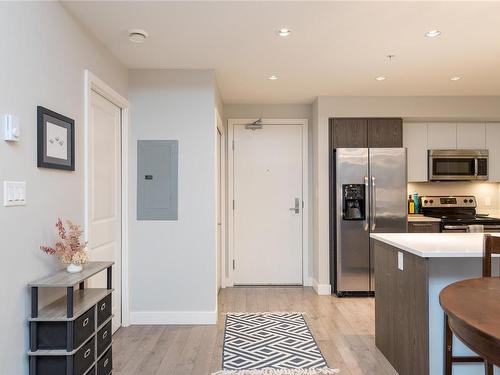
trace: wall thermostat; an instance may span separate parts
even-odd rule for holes
[[[20,122],[18,117],[14,115],[8,114],[4,114],[1,118],[4,130],[4,141],[18,141],[20,137]]]

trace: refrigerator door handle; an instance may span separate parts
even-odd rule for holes
[[[369,201],[370,203],[369,194],[369,181],[368,176],[364,176],[365,190],[365,215],[364,230],[367,231],[369,230],[369,214],[370,210]]]
[[[371,225],[371,231],[375,230],[376,226],[376,179],[373,175],[371,178],[372,182],[371,191],[371,218],[372,216]]]

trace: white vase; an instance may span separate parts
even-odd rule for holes
[[[71,263],[67,266],[67,272],[72,273],[77,273],[82,271],[83,269],[83,265],[80,264],[78,265]]]

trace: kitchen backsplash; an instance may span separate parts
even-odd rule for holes
[[[476,182],[423,182],[419,183],[408,183],[408,194],[412,194],[416,191],[420,196],[425,195],[474,195],[477,200],[478,208],[498,210],[500,209],[500,183]]]

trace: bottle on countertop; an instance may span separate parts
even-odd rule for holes
[[[419,197],[417,192],[414,192],[413,194],[414,210],[416,214],[420,213],[420,208]]]
[[[415,205],[411,195],[410,193],[408,200],[408,214],[415,214]]]

